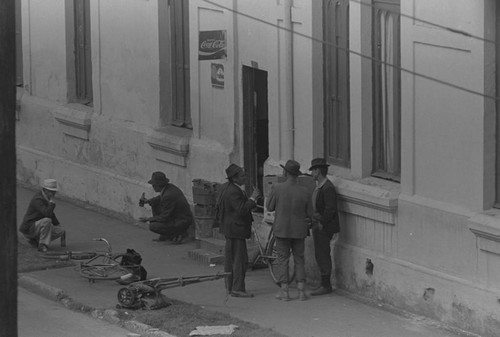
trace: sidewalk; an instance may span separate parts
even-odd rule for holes
[[[298,301],[282,302],[273,298],[277,288],[272,282],[266,269],[247,272],[247,290],[255,294],[252,299],[230,298],[225,302],[225,292],[223,279],[163,290],[163,294],[170,298],[198,305],[210,310],[228,313],[234,317],[274,330],[290,337],[441,337],[464,336],[458,332],[452,332],[439,323],[417,316],[396,314],[393,310],[386,310],[382,307],[365,303],[341,292],[335,292],[331,295],[312,298],[303,302]],[[154,234],[142,227],[100,213],[92,209],[79,207],[67,201],[57,200],[56,214],[67,232],[67,248],[58,247],[58,241],[54,241],[50,248],[54,250],[91,250],[104,248],[102,242],[94,242],[91,238],[104,237],[111,243],[114,252],[120,252],[132,247],[143,256],[143,264],[148,272],[148,278],[187,276],[214,274],[222,271],[222,266],[211,267],[188,258],[188,251],[196,248],[193,240],[179,246],[164,242],[160,243],[153,243]],[[110,281],[97,281],[93,284],[80,277],[73,267],[20,274],[19,285],[31,290],[36,289],[55,299],[63,293],[72,300],[72,307],[83,307],[99,309],[114,309],[117,302],[117,291],[122,286]],[[19,224],[34,191],[19,186],[17,190],[17,216]],[[291,295],[296,296],[295,289],[291,289]]]

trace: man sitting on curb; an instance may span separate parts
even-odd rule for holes
[[[170,183],[168,179],[163,172],[153,172],[151,180],[147,183],[151,184],[155,192],[161,194],[151,199],[141,198],[139,204],[141,205],[148,204],[151,206],[153,215],[152,217],[142,217],[138,220],[142,222],[149,222],[149,230],[160,235],[157,239],[153,239],[153,241],[165,241],[170,240],[176,243],[182,243],[183,239],[187,237],[187,230],[194,220],[190,206],[182,191],[176,186]]]
[[[60,224],[54,212],[56,204],[54,200],[55,195],[58,190],[57,181],[53,179],[45,179],[42,185],[42,189],[35,194],[31,200],[19,230],[29,242],[33,246],[38,247],[39,252],[47,252],[50,242],[65,235],[65,230],[60,227]]]

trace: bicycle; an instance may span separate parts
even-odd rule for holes
[[[107,247],[106,251],[89,252],[81,251],[49,252],[42,254],[44,258],[64,260],[87,260],[80,262],[79,271],[80,276],[88,279],[90,283],[94,283],[97,280],[118,280],[136,273],[140,270],[141,265],[124,265],[122,262],[123,257],[128,255],[127,253],[113,254],[111,244],[104,238],[94,238],[93,241],[100,241],[105,243]]]
[[[253,270],[257,266],[262,263],[266,265],[275,284],[279,285],[278,280],[276,273],[276,262],[277,258],[276,243],[276,238],[273,233],[272,226],[268,234],[266,245],[263,248],[257,232],[252,225],[252,232],[258,247],[259,251],[258,253],[251,263]],[[288,282],[290,284],[294,281],[295,277],[295,270],[294,265],[293,256],[290,256],[288,270],[289,273]]]

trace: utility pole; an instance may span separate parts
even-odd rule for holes
[[[1,161],[0,168],[0,233],[0,269],[0,329],[0,337],[17,337],[17,235],[16,212],[16,161],[15,138],[16,74],[15,53],[16,49],[15,40],[15,0],[0,0],[0,157]]]

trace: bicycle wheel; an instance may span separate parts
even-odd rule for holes
[[[94,264],[88,265],[83,263],[80,267],[80,274],[81,276],[90,280],[117,280],[123,276],[131,273],[130,269],[125,268],[119,265],[110,264],[106,265]]]
[[[273,235],[269,241],[266,250],[267,262],[270,273],[273,280],[277,285],[278,282],[278,276],[276,272],[277,268],[276,264],[277,260],[276,243],[276,239]],[[288,270],[289,271],[288,282],[289,284],[293,282],[295,278],[295,271],[293,257],[294,256],[290,255]]]

